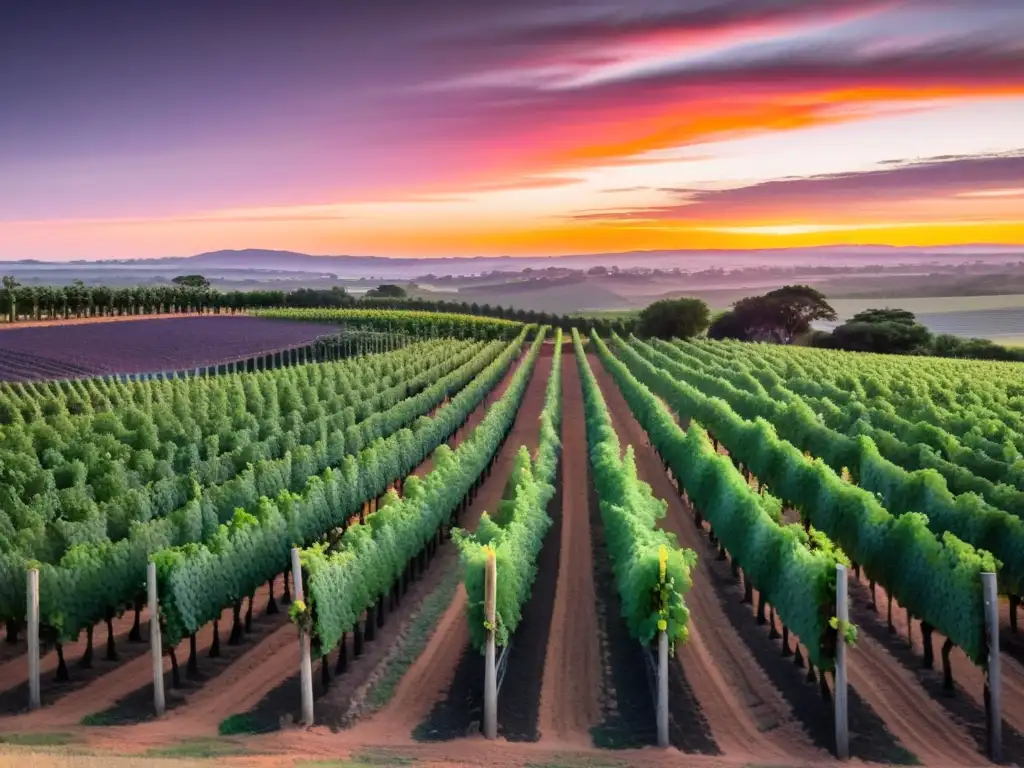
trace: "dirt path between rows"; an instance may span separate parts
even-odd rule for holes
[[[680,543],[698,552],[698,562],[693,574],[693,586],[685,599],[691,614],[691,629],[688,643],[677,647],[677,656],[710,727],[714,740],[724,755],[776,759],[828,760],[829,756],[813,746],[782,695],[776,690],[731,625],[714,590],[703,539],[694,526],[691,511],[685,508],[641,426],[635,419],[618,387],[596,355],[589,354],[588,359],[603,392],[616,430],[623,445],[633,444],[639,477],[651,486],[655,496],[668,502],[668,511],[661,525],[677,536]]]
[[[465,613],[467,597],[464,587],[460,583],[455,596],[443,615],[424,650],[402,678],[392,699],[382,710],[356,725],[350,732],[353,739],[364,742],[386,744],[398,741],[410,743],[412,730],[428,716],[437,702],[444,697],[451,683],[454,671],[469,643],[469,633]],[[516,453],[523,444],[534,453],[539,439],[539,419],[544,403],[544,395],[551,368],[551,357],[542,353],[537,360],[508,438],[499,453],[490,476],[486,479],[464,517],[463,527],[473,532],[483,512],[496,510]],[[499,391],[487,399],[492,403],[497,400],[510,382],[510,376]]]
[[[590,729],[600,722],[601,664],[593,571],[589,507],[589,466],[581,385],[576,360],[570,348],[561,361],[563,409],[562,432],[562,495],[560,556],[551,627],[545,659],[538,725],[542,742],[570,746],[591,746]]]
[[[848,671],[850,683],[883,719],[887,727],[924,765],[980,765],[987,762],[970,740],[936,704],[913,678],[895,662],[887,652],[865,633],[861,633],[856,644],[848,649]]]
[[[132,643],[127,639],[134,622],[134,611],[130,610],[113,621],[115,645],[121,661],[106,661],[107,628],[104,622],[99,622],[94,628],[92,669],[85,670],[77,666],[87,647],[86,632],[81,632],[77,641],[63,645],[63,653],[70,679],[68,683],[55,683],[54,679],[58,665],[58,656],[53,646],[43,653],[40,660],[41,696],[44,706],[74,695],[83,687],[89,687],[148,651],[148,612],[143,608],[140,621],[141,636],[147,643]],[[23,706],[27,709],[28,656],[26,648],[20,654],[0,665],[0,711],[13,715]]]
[[[197,736],[215,734],[220,721],[229,714],[246,711],[259,702],[264,695],[289,677],[298,667],[298,650],[293,627],[283,618],[284,623],[233,660],[210,684],[183,693],[188,699],[187,703],[170,711],[159,723],[141,723],[130,727],[133,733],[157,733],[171,727],[175,734]],[[87,715],[106,710],[150,683],[152,662],[147,652],[102,674],[39,712],[0,719],[2,727],[36,730],[76,725]],[[496,396],[490,395],[471,413],[469,423],[452,438],[452,443],[465,436],[482,418]],[[200,654],[200,672],[213,635],[211,622],[197,632],[197,648]],[[230,608],[222,612],[220,621],[221,643],[225,647],[231,624],[232,612]],[[73,663],[84,647],[83,640],[66,647],[65,654],[74,676]],[[188,653],[188,639],[176,647],[183,677]],[[265,585],[256,594],[256,614],[262,613],[269,594]],[[515,362],[495,389],[503,393],[521,362]],[[129,614],[115,621],[115,630],[127,632],[133,617]],[[56,653],[50,653],[43,660],[43,672],[56,667]],[[102,658],[105,631],[96,633],[96,656]],[[418,474],[428,471],[433,459],[429,458],[416,470]],[[275,579],[275,593],[280,597],[282,590],[282,576]],[[164,672],[170,671],[170,659],[164,656]],[[25,661],[22,657],[7,663],[13,667]],[[168,698],[178,695],[167,686]],[[21,676],[27,679],[27,663]],[[149,630],[144,620],[144,638]]]
[[[218,682],[215,690],[178,711],[178,721],[186,720],[190,728],[216,731],[217,726],[223,718],[233,714],[246,712],[257,706],[264,698],[294,675],[299,667],[299,651],[294,628],[289,624],[271,636],[231,667],[230,677]],[[402,622],[396,616],[378,631],[378,639],[368,644],[363,659],[352,658],[350,668],[343,679],[339,679],[324,696],[337,698],[339,689],[349,690],[358,665],[363,678],[372,671],[365,662],[369,657],[381,654],[383,645],[389,645]],[[521,362],[513,363],[494,389],[470,414],[466,425],[457,431],[448,441],[454,449],[484,417],[490,404],[506,390]],[[432,452],[412,473],[422,477],[432,469],[434,456]],[[400,613],[407,616],[415,608],[406,603]]]
[[[1,727],[19,730],[43,730],[78,725],[86,715],[105,711],[127,697],[151,691],[152,675],[151,657],[147,652],[104,675],[37,712],[0,720]],[[246,649],[222,671],[215,670],[224,660],[208,660],[206,655],[213,641],[213,623],[209,622],[197,632],[198,667],[201,674],[214,672],[215,676],[196,689],[189,687],[185,668],[189,652],[189,642],[187,637],[176,646],[180,674],[187,687],[176,690],[170,686],[169,675],[171,668],[170,656],[164,655],[165,689],[169,708],[177,698],[187,700],[184,709],[170,710],[167,717],[181,722],[175,715],[190,708],[192,701],[216,694],[218,689],[240,673],[235,668],[247,657],[258,650],[283,629],[289,629],[289,623],[261,639],[257,637],[255,645]],[[287,622],[284,607],[277,617],[264,617],[269,594],[266,584],[255,593],[254,618],[259,617],[261,627],[266,622]],[[227,645],[232,623],[233,610],[227,607],[220,615],[220,635],[222,651],[227,657],[235,650]],[[175,731],[183,733],[208,733],[210,730],[182,728]],[[276,578],[276,595],[281,595],[282,576]],[[150,693],[146,701],[151,710],[152,698]],[[134,727],[145,728],[147,723]],[[212,724],[215,732],[217,723]]]
[[[848,674],[851,687],[882,720],[889,731],[925,765],[979,765],[987,762],[959,721],[950,717],[897,660],[872,638],[867,637],[851,648],[848,660]],[[728,456],[727,449],[719,443],[718,452]],[[857,726],[851,722],[851,733]],[[748,481],[753,485],[757,482],[752,478]]]
[[[851,570],[850,577],[851,610],[862,628],[858,638],[866,636],[872,643],[865,648],[876,648],[878,653],[884,654],[917,691],[928,698],[932,707],[939,709],[944,718],[957,724],[956,733],[974,750],[974,763],[984,761],[984,753],[987,748],[986,719],[983,692],[985,681],[984,671],[969,660],[959,647],[954,646],[950,655],[950,663],[956,687],[956,694],[942,690],[941,647],[946,638],[937,631],[933,631],[934,669],[923,670],[923,636],[917,621],[911,633],[913,646],[907,645],[908,625],[905,610],[893,599],[893,625],[897,633],[891,636],[886,629],[886,592],[876,585],[875,596],[878,613],[868,609],[870,590],[869,583],[862,573],[859,580]],[[1017,661],[1001,654],[1003,675],[1002,702],[1004,758],[1018,762],[1024,755],[1024,679],[1024,672]],[[942,752],[933,747],[936,765],[942,760]],[[911,706],[912,711],[921,711],[915,706]]]

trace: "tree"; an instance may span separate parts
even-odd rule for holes
[[[712,322],[707,333],[708,337],[715,340],[728,339],[735,339],[743,341],[751,341],[744,319],[731,310],[719,314]]]
[[[999,345],[988,339],[959,337],[948,334],[941,334],[934,337],[930,347],[930,354],[935,356],[994,360],[1017,361],[1024,360],[1024,350],[1011,348]]]
[[[774,290],[764,295],[745,298],[734,305],[735,321],[748,339],[764,341],[776,341],[782,343],[791,343],[794,337],[810,330],[811,323],[816,320],[837,320],[837,314],[820,292],[808,286],[800,285],[791,285]]]
[[[863,322],[876,323],[893,322],[913,325],[917,322],[914,313],[901,309],[884,308],[886,309],[868,309],[854,315],[848,322]]]
[[[693,298],[661,299],[641,311],[637,332],[639,336],[665,338],[687,338],[695,336],[707,330],[710,322],[710,309],[704,301]]]
[[[369,290],[365,296],[369,298],[406,298],[408,294],[405,289],[398,285],[390,284],[380,284],[377,288]]]
[[[821,339],[819,343],[834,348],[855,351],[895,354],[929,353],[932,343],[931,331],[917,321],[913,313],[905,310],[887,309],[870,309],[859,313],[842,325],[836,328],[828,339]]]
[[[178,276],[173,278],[172,282],[180,286],[194,288],[200,288],[202,289],[209,288],[211,284],[208,279],[201,275],[196,274]]]
[[[17,318],[16,290],[21,284],[12,276],[3,276],[2,283],[4,294],[9,311],[9,322],[16,322]]]

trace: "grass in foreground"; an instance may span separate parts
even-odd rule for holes
[[[415,761],[411,758],[382,750],[376,750],[359,753],[346,760],[337,760],[302,762],[298,763],[296,768],[397,768],[414,765]]]
[[[238,713],[225,718],[219,725],[218,730],[220,735],[225,736],[244,734],[254,734],[270,732],[277,729],[268,726],[260,721],[250,713]]]
[[[552,760],[541,762],[526,762],[526,768],[627,768],[627,763],[617,760],[598,757],[582,756],[571,756],[556,757]]]
[[[242,756],[254,754],[248,748],[233,742],[215,739],[204,738],[184,741],[170,746],[150,749],[146,752],[146,757],[183,758],[214,758],[234,756]]]
[[[64,746],[76,743],[80,741],[72,734],[59,732],[40,732],[36,733],[20,733],[0,734],[0,744],[16,746],[40,747],[49,746]]]
[[[392,698],[402,678],[425,648],[434,632],[438,622],[451,603],[460,577],[460,569],[456,563],[423,602],[419,611],[414,618],[409,628],[397,642],[393,654],[389,657],[385,671],[372,686],[368,692],[364,704],[364,712],[377,711],[386,705]]]

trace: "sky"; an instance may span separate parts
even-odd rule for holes
[[[979,243],[1024,244],[1024,0],[514,0],[305,0],[291,4],[264,0],[79,2],[0,0],[0,258],[49,260],[177,256],[224,248],[274,248],[312,253],[399,256],[545,255],[655,249],[770,248],[833,244],[941,245]]]

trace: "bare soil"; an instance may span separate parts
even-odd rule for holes
[[[551,624],[544,661],[538,725],[541,739],[546,743],[578,747],[591,745],[590,731],[600,720],[601,659],[598,638],[589,507],[589,466],[580,380],[575,359],[571,350],[562,356],[562,447],[558,527],[549,532],[548,537],[560,536],[560,551],[557,566],[557,580],[552,591],[550,582],[539,582],[535,589],[542,588],[553,595]]]
[[[482,661],[479,653],[469,645],[468,629],[452,619],[455,608],[449,608],[440,624],[449,628],[447,635],[437,630],[419,659],[405,678],[423,680],[422,695],[411,699],[404,690],[405,679],[391,704],[365,724],[367,728],[376,722],[384,722],[390,719],[401,698],[414,709],[425,711],[414,731],[419,739],[431,741],[459,738],[479,730],[480,714],[482,703]],[[546,387],[551,368],[551,350],[544,349],[537,361],[511,430],[499,453],[490,475],[485,480],[465,517],[465,527],[472,532],[483,512],[496,510],[516,454],[524,444],[532,454],[536,451],[539,440],[539,418],[543,407]],[[438,669],[425,670],[421,664],[427,658],[444,659],[444,681]],[[461,624],[465,624],[465,592],[460,587],[452,604],[461,604],[457,610],[461,617]],[[519,731],[527,730],[520,717],[516,726]],[[499,732],[506,728],[499,711]],[[539,677],[541,669],[536,667],[532,672]],[[403,719],[409,719],[407,715],[397,715]]]
[[[934,655],[933,669],[923,669],[924,646],[919,622],[915,622],[911,634],[913,645],[908,642],[908,624],[905,610],[893,599],[893,626],[897,632],[891,634],[887,625],[887,597],[884,589],[875,586],[876,611],[872,609],[869,582],[850,573],[850,602],[851,618],[860,628],[858,648],[874,649],[895,662],[897,670],[915,691],[911,699],[913,711],[938,722],[945,722],[941,745],[932,730],[922,734],[929,748],[934,750],[932,761],[941,765],[944,751],[950,746],[945,742],[954,737],[961,743],[960,752],[946,752],[954,758],[967,753],[963,750],[973,750],[975,763],[984,762],[987,749],[987,723],[983,700],[984,673],[966,657],[959,648],[953,647],[950,657],[955,689],[948,691],[943,686],[941,648],[946,638],[934,630],[932,640]],[[1002,654],[1003,682],[1003,740],[1004,758],[1017,763],[1024,761],[1024,712],[1022,708],[1022,685],[1020,664]],[[922,705],[915,697],[928,699],[927,706]],[[850,658],[851,676],[854,660]],[[936,719],[936,710],[943,720]]]
[[[964,713],[962,705],[957,713],[944,713],[938,705],[938,697],[921,688],[894,657],[870,637],[852,647],[848,659],[849,684],[849,713],[851,753],[863,759],[888,762],[904,762],[908,759],[935,765],[957,764],[970,765],[985,763],[983,738],[984,734],[984,719],[972,726],[971,719],[977,720],[977,712]],[[858,607],[855,582],[851,579],[851,618],[859,627],[865,619],[877,625],[877,615],[867,611],[866,589]],[[876,640],[889,637],[884,627],[880,633],[877,626],[870,627]],[[784,518],[789,522],[799,522],[799,514],[788,508]],[[811,731],[821,732],[823,723],[811,724]],[[833,746],[834,740],[819,738],[815,740]],[[728,456],[728,451],[719,443],[718,452]],[[756,489],[758,480],[752,477],[747,481]],[[977,747],[972,748],[970,734],[975,737]],[[898,739],[898,744],[891,741],[892,735]]]
[[[374,640],[364,640],[362,653],[356,658],[354,637],[350,632],[344,640],[347,663],[344,674],[335,674],[340,648],[314,662],[314,690],[316,722],[335,729],[346,716],[352,698],[383,662],[421,603],[449,569],[457,566],[457,555],[447,539],[439,548],[423,576],[415,579],[394,612],[389,609],[386,601],[384,626],[375,628]],[[220,715],[206,723],[215,727],[223,718],[233,714],[245,714],[252,726],[262,731],[276,730],[284,722],[295,721],[299,714],[300,691],[298,647],[293,629],[288,634],[280,651],[273,651],[272,664],[262,668],[257,679],[242,680],[240,691],[235,691],[233,685],[224,685],[211,711]],[[455,448],[484,417],[488,408],[506,389],[522,361],[513,364],[495,388],[471,413],[465,425],[449,438],[448,444]],[[433,467],[432,454],[413,471],[422,478]],[[328,686],[324,689],[323,664],[328,666]],[[187,713],[190,717],[193,708],[190,704]]]
[[[86,632],[81,633],[77,641],[65,644],[62,648],[70,680],[63,682],[55,681],[59,658],[53,645],[42,649],[40,663],[40,681],[41,699],[44,707],[62,699],[115,671],[148,652],[148,611],[142,610],[140,622],[142,642],[130,642],[128,636],[134,622],[134,611],[130,611],[113,620],[114,635],[117,660],[106,659],[107,629],[103,621],[94,627],[92,667],[88,669],[81,668],[80,663],[87,646]],[[0,714],[15,714],[28,709],[28,664],[27,651],[22,630],[19,653],[0,663]]]
[[[767,678],[724,612],[720,598],[715,592],[705,540],[694,526],[692,512],[684,506],[642,428],[633,416],[619,389],[596,356],[589,355],[589,362],[598,380],[623,445],[633,444],[639,476],[651,486],[654,494],[668,503],[668,512],[662,526],[678,537],[680,543],[698,552],[698,563],[693,573],[693,586],[684,598],[691,613],[691,634],[687,643],[677,647],[677,656],[719,748],[724,754],[784,760],[795,756],[811,760],[827,759],[827,755],[813,747],[788,703]]]

